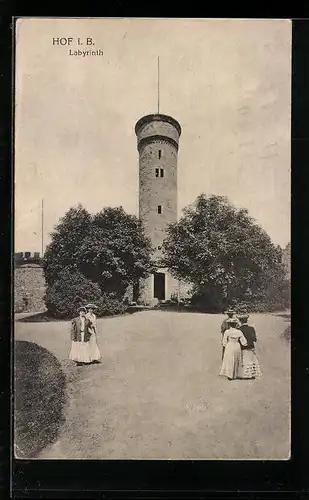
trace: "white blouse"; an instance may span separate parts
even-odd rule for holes
[[[247,341],[240,329],[232,328],[228,328],[225,332],[223,336],[222,343],[223,347],[226,347],[229,341],[236,343],[240,341],[241,345],[245,346],[247,345]]]
[[[95,333],[96,331],[96,315],[93,313],[87,313],[86,316],[86,318],[90,321],[91,325],[89,329],[90,329],[91,333]]]

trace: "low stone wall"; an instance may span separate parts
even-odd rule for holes
[[[34,264],[27,264],[14,269],[14,312],[38,312],[45,311],[46,309],[43,298],[45,293],[45,281],[42,267]]]

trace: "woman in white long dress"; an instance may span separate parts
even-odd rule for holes
[[[224,355],[220,372],[220,376],[225,376],[230,380],[240,378],[241,374],[242,366],[242,356],[241,345],[246,346],[247,342],[241,330],[236,328],[237,322],[234,317],[227,320],[228,328],[224,333],[222,341],[222,345],[225,349],[224,351]]]
[[[89,331],[89,322],[85,316],[86,314],[86,310],[84,307],[80,307],[78,311],[80,316],[74,318],[71,323],[71,347],[69,355],[69,359],[76,362],[77,365],[86,364],[90,363],[91,359],[89,349],[90,332]]]
[[[97,327],[96,316],[94,313],[94,309],[98,308],[93,304],[88,304],[84,307],[86,307],[87,311],[86,317],[89,322],[89,331],[90,335],[89,346],[89,354],[92,362],[98,362],[101,360],[101,356],[99,348],[97,342]]]

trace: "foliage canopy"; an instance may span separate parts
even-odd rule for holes
[[[226,197],[214,195],[208,197],[203,194],[196,199],[195,203],[184,210],[184,214],[180,221],[171,225],[168,230],[163,250],[165,263],[175,277],[179,279],[193,284],[195,295],[209,310],[220,309],[234,303],[252,303],[256,300],[266,300],[270,290],[273,298],[280,295],[280,287],[284,279],[284,267],[282,263],[282,253],[280,248],[275,246],[267,234],[249,215],[247,210],[235,208]]]

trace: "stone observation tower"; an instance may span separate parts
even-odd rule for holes
[[[166,234],[166,229],[169,224],[177,221],[177,162],[179,143],[181,132],[180,124],[170,116],[158,113],[145,116],[138,120],[135,127],[135,131],[137,138],[137,146],[139,154],[139,216],[144,226],[146,233],[151,240],[154,251],[154,261],[157,267],[156,272],[144,281],[141,287],[141,298],[147,303],[151,303],[154,299],[161,300],[169,299],[171,295],[179,293],[179,283],[170,275],[166,269],[160,267],[160,260],[162,256],[162,244]]]

